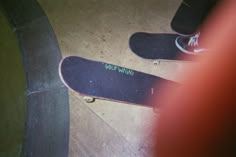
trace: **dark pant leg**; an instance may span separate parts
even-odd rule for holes
[[[184,0],[181,4],[171,22],[171,25],[172,29],[178,33],[187,35],[194,34],[202,24],[214,7],[220,0]]]
[[[208,15],[209,15],[216,5],[220,0],[184,0],[183,3],[184,3],[190,7],[192,12],[195,12],[196,16],[199,16],[195,18],[198,18],[202,20],[199,20],[200,24],[199,25],[203,22],[204,22],[204,21]]]

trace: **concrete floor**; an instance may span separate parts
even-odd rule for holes
[[[129,48],[128,42],[131,35],[136,32],[146,32],[161,33],[165,32],[172,33],[170,26],[170,22],[182,0],[179,0],[106,0],[39,0],[39,2],[47,14],[57,36],[58,40],[63,56],[76,55],[86,58],[110,63],[141,71],[159,76],[168,79],[178,81],[177,74],[181,71],[185,64],[180,62],[162,62],[156,65],[149,61],[140,58],[133,54]],[[88,104],[76,93],[70,91],[70,122],[70,144],[69,157],[126,157],[139,156],[141,157],[150,156],[150,152],[151,144],[150,137],[153,131],[152,127],[153,125],[152,120],[159,115],[153,113],[152,109],[143,107],[124,104],[100,100],[96,100],[94,103]]]

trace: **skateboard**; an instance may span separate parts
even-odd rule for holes
[[[178,83],[171,81],[152,75],[140,72],[123,67],[107,63],[89,60],[76,56],[68,56],[61,60],[59,67],[59,74],[62,81],[68,88],[78,93],[83,96],[86,102],[92,102],[96,99],[103,99],[113,101],[145,106],[150,107],[156,107],[158,102],[156,100],[157,96],[161,93],[162,86],[178,86]]]
[[[190,61],[192,60],[194,56],[180,51],[177,47],[175,43],[175,39],[179,36],[178,34],[158,33],[153,33],[137,32],[132,35],[129,40],[129,44],[130,48],[134,53],[140,57],[147,59],[158,60],[175,60]]]
[[[208,1],[204,0],[184,0],[179,7],[176,12],[171,22],[171,27],[173,30],[179,34],[184,35],[191,35],[196,33],[208,15],[212,10],[216,4],[217,4],[218,0],[212,0]]]

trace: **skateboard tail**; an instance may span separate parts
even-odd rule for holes
[[[68,88],[74,91],[76,91],[72,89],[67,83],[64,79],[62,75],[61,69],[62,63],[64,59],[63,57],[59,63],[58,70],[58,72],[59,76],[63,84]],[[66,57],[65,56],[65,58],[66,58]]]

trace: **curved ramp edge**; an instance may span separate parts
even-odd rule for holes
[[[69,129],[69,103],[68,92],[61,82],[57,71],[61,56],[60,50],[58,45],[56,37],[47,17],[36,0],[7,0],[9,1],[0,0],[8,18],[12,25],[12,29],[16,32],[22,53],[25,73],[27,84],[27,88],[26,92],[27,98],[27,108],[26,119],[25,136],[23,152],[22,156],[45,157],[68,157]]]

